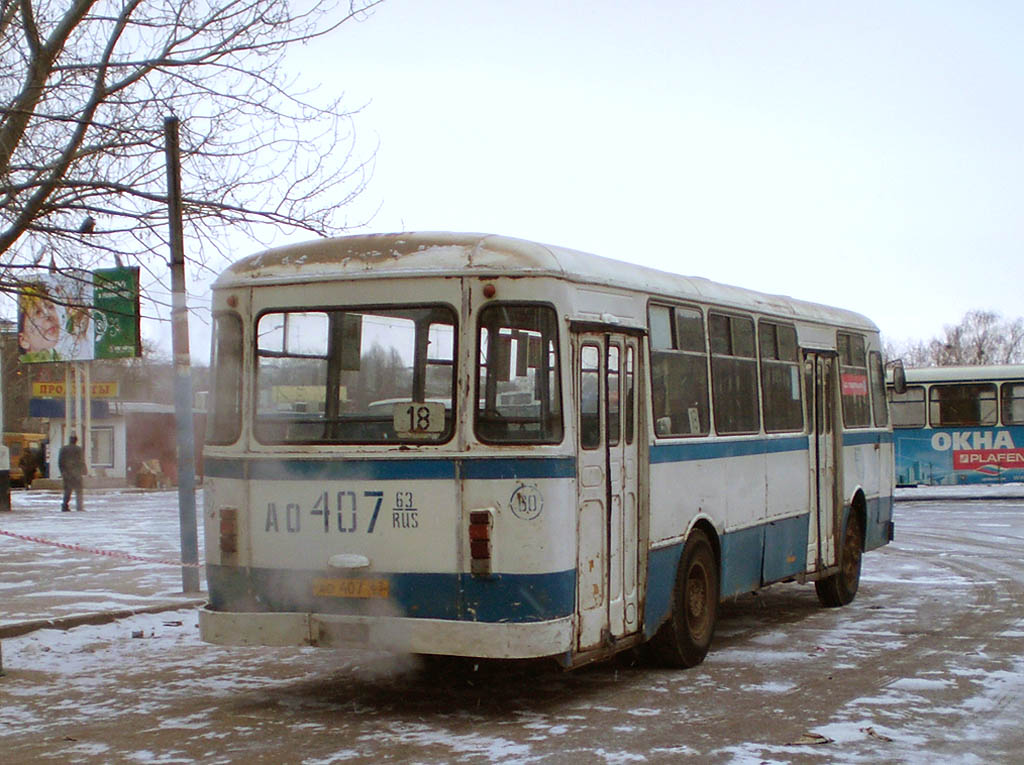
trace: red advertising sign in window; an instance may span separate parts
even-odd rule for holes
[[[868,379],[866,375],[858,374],[843,373],[841,376],[841,390],[843,396],[868,396]]]

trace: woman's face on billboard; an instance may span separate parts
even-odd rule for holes
[[[60,335],[60,316],[56,305],[48,300],[40,298],[34,298],[25,308],[24,324],[19,335],[19,344],[23,352],[30,352],[50,349],[56,346]]]

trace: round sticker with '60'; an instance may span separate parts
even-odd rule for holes
[[[543,509],[543,495],[535,484],[519,484],[513,492],[509,502],[511,511],[518,517],[524,520],[533,520],[540,516]]]

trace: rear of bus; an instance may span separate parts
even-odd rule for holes
[[[365,251],[338,253],[329,243],[240,262],[219,278],[214,290],[213,388],[205,452],[204,514],[209,604],[201,613],[202,639],[221,644],[373,646],[416,652],[501,658],[565,655],[571,650],[575,591],[574,458],[566,445],[562,393],[567,338],[558,318],[559,282],[548,278],[483,278],[464,274],[466,246],[456,241],[400,257],[368,245]]]

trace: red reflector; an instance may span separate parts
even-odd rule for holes
[[[471,525],[485,525],[489,526],[491,523],[491,515],[489,511],[483,510],[479,511],[470,511],[470,521]]]
[[[485,539],[481,540],[471,540],[471,557],[474,559],[486,559],[490,558],[490,545],[488,540]]]
[[[487,526],[477,525],[471,525],[469,528],[469,536],[471,540],[483,540],[485,541],[489,539],[489,529]]]

